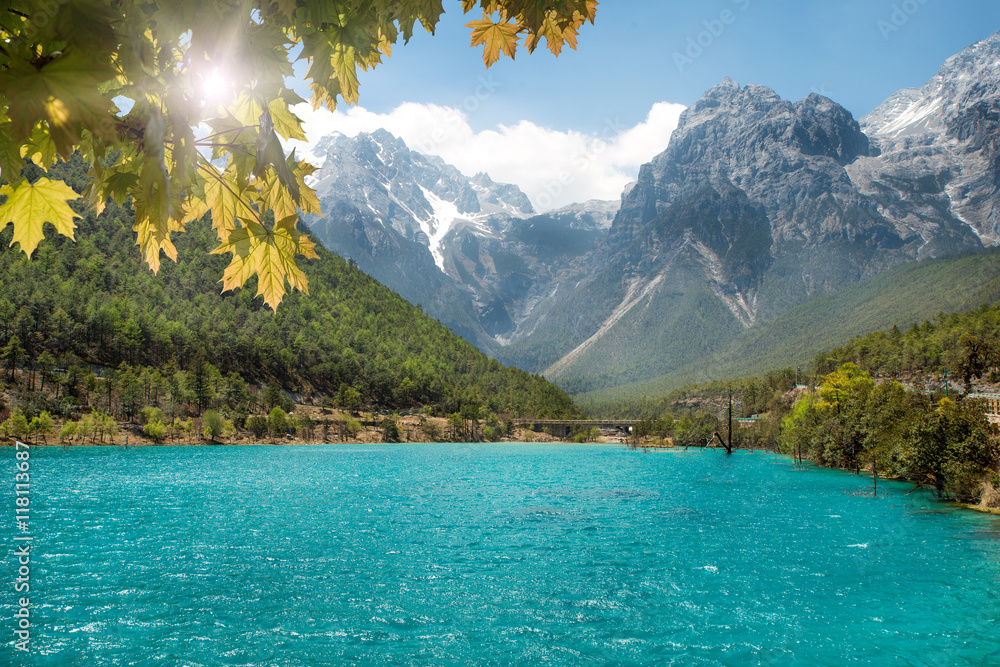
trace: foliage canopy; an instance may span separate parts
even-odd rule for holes
[[[93,179],[84,196],[99,213],[109,200],[135,206],[134,229],[146,263],[156,273],[163,255],[177,261],[172,236],[210,211],[218,245],[212,253],[232,255],[222,280],[225,291],[241,286],[252,276],[258,276],[258,294],[275,309],[289,288],[308,291],[307,279],[295,257],[316,257],[314,245],[296,226],[299,212],[319,213],[319,202],[305,181],[315,168],[282,150],[282,139],[306,139],[299,120],[289,108],[303,100],[285,82],[292,74],[292,59],[306,61],[313,106],[358,103],[358,72],[378,65],[399,39],[409,40],[418,24],[432,34],[444,11],[443,0],[154,0],[12,0],[0,10],[0,173],[9,182],[0,189],[0,230],[13,223],[15,241],[29,257],[44,236],[44,223],[51,223],[58,233],[73,239],[76,192],[25,167],[25,159],[43,169],[79,150]],[[504,55],[513,58],[519,42],[531,53],[543,39],[557,56],[565,44],[575,49],[579,27],[596,17],[596,0],[460,0],[463,13],[482,11],[482,18],[469,22],[472,46],[482,46],[487,67]]]

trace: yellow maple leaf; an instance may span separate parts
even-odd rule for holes
[[[286,282],[290,287],[308,293],[308,282],[305,275],[294,261],[297,254],[312,258],[317,258],[314,244],[303,234],[294,228],[296,217],[292,216],[276,223],[271,229],[253,220],[241,218],[242,227],[233,231],[225,242],[213,250],[212,254],[232,253],[233,257],[223,276],[223,290],[228,291],[242,286],[255,273],[258,277],[258,296],[263,296],[265,303],[275,311],[286,293]]]
[[[232,231],[236,229],[236,221],[238,216],[248,212],[242,203],[240,194],[235,190],[235,183],[216,172],[209,175],[205,185],[205,202],[212,213],[212,224],[221,242],[225,242]]]
[[[0,208],[0,232],[13,222],[14,228],[13,238],[10,245],[18,242],[21,249],[30,257],[44,236],[44,223],[50,222],[59,233],[73,239],[76,226],[73,220],[75,215],[68,202],[79,198],[76,192],[64,183],[51,181],[47,178],[40,178],[34,183],[30,183],[25,179],[10,185],[0,186],[0,195],[7,195],[7,200]]]
[[[579,17],[578,22],[561,20],[559,16],[552,12],[546,17],[538,29],[527,36],[525,44],[530,53],[534,51],[542,37],[546,38],[547,47],[556,56],[560,55],[563,45],[567,44],[576,51],[577,47],[578,24],[583,24],[583,18]]]
[[[465,27],[471,28],[471,46],[484,45],[483,61],[489,67],[498,61],[501,52],[513,59],[515,55],[520,27],[515,23],[505,20],[494,22],[485,12],[483,19],[465,24]]]

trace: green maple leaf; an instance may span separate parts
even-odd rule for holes
[[[275,132],[286,139],[295,139],[305,141],[307,139],[301,125],[301,120],[290,111],[285,100],[279,98],[269,102],[268,107]]]
[[[32,184],[25,180],[0,187],[0,195],[7,195],[7,200],[0,208],[0,232],[13,222],[14,232],[11,244],[19,243],[21,249],[30,257],[40,241],[45,237],[43,229],[45,221],[53,224],[59,233],[73,239],[76,226],[73,220],[75,215],[68,202],[78,199],[77,193],[64,183],[52,181],[46,178],[41,178]]]
[[[116,131],[112,113],[113,103],[98,91],[100,84],[115,74],[108,67],[94,62],[81,53],[67,53],[38,68],[31,63],[20,59],[11,60],[7,69],[0,73],[0,92],[10,100],[9,114],[15,139],[20,142],[30,135],[38,119],[43,118],[47,121],[52,139],[60,155],[67,159],[80,140],[79,128],[81,124],[100,136],[111,139]]]
[[[312,258],[317,258],[314,244],[303,234],[294,228],[298,216],[292,216],[276,223],[272,229],[253,220],[240,218],[244,226],[230,233],[227,240],[214,250],[212,254],[232,253],[233,257],[223,276],[223,290],[228,291],[242,286],[255,273],[258,277],[258,296],[263,296],[265,303],[275,310],[286,292],[285,283],[308,294],[308,282],[305,275],[295,262],[295,256],[299,254]]]
[[[22,158],[18,144],[14,141],[11,132],[11,123],[8,121],[0,121],[0,173],[6,180],[11,181],[16,180],[25,164]]]
[[[174,202],[170,192],[166,174],[161,165],[153,156],[147,156],[143,161],[140,182],[143,197],[135,202],[135,218],[133,229],[137,235],[137,244],[141,248],[145,261],[154,273],[158,272],[160,265],[159,254],[161,250],[175,262],[177,258],[176,249],[170,238],[171,232],[180,231],[179,226],[171,220],[174,209]]]

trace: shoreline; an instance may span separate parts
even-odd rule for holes
[[[309,440],[299,437],[289,437],[273,440],[256,440],[246,437],[235,438],[225,442],[211,441],[199,436],[195,441],[157,442],[140,435],[128,437],[129,443],[120,433],[115,436],[113,442],[62,443],[27,443],[30,448],[57,449],[96,448],[124,448],[197,447],[272,447],[295,446],[405,445],[422,444],[559,444],[572,445],[577,444],[602,446],[613,445],[632,450],[681,451],[685,449],[672,443],[640,444],[635,445],[612,438],[602,438],[594,442],[578,443],[523,429],[518,429],[519,437],[502,439],[494,441],[467,442],[449,441],[404,441],[396,443],[379,441],[369,438],[357,438],[341,442],[327,442],[320,440]],[[936,498],[937,502],[957,508],[1000,517],[1000,508]],[[764,449],[749,450],[741,449],[736,451],[751,453],[765,453],[787,458],[791,455]],[[0,447],[14,449],[17,442],[16,438],[0,437]],[[718,448],[701,447],[694,450],[704,452]],[[879,477],[885,481],[908,482],[903,480]],[[365,435],[378,435],[378,431],[365,431]]]

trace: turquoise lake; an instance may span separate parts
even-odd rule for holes
[[[346,445],[305,447],[32,449],[31,653],[14,653],[16,557],[9,538],[3,596],[7,664],[70,666],[161,665],[1000,665],[1000,518],[956,510],[902,484],[887,484],[884,498],[860,497],[872,480],[840,472],[795,467],[788,458],[765,454],[673,451],[645,453],[606,445]],[[14,453],[7,449],[6,502],[13,516]]]

